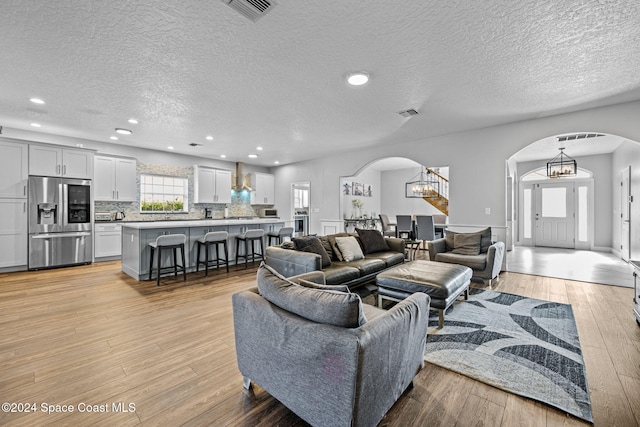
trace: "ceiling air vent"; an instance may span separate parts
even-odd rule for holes
[[[192,147],[202,147],[203,145],[204,144],[194,143],[190,143],[188,144]]]
[[[222,0],[222,2],[226,4],[248,19],[255,23],[259,19],[269,12],[276,4],[276,2],[272,0]]]
[[[409,117],[414,116],[419,114],[418,111],[412,108],[413,109],[409,109],[398,112],[398,114],[399,114],[404,117]]]
[[[567,141],[581,139],[593,138],[598,137],[605,136],[604,134],[594,133],[579,133],[577,134],[565,135],[557,137],[558,142]]]

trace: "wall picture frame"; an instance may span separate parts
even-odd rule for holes
[[[357,196],[363,196],[363,189],[364,187],[362,183],[357,182],[353,182],[352,185],[352,195]]]

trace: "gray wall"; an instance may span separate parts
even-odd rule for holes
[[[640,143],[629,141],[625,141],[614,153],[612,159],[612,169],[613,177],[611,190],[614,221],[612,234],[613,238],[613,248],[617,250],[620,248],[620,228],[618,219],[620,216],[620,180],[618,179],[620,171],[626,167],[631,166],[631,190],[633,201],[631,204],[631,220],[630,224],[631,234],[631,259],[640,260]]]
[[[383,141],[376,147],[304,162],[281,166],[273,169],[276,175],[276,203],[283,213],[289,209],[289,184],[294,181],[310,181],[312,190],[312,209],[314,213],[310,225],[310,232],[320,232],[320,219],[340,219],[340,176],[354,176],[362,169],[373,161],[388,157],[406,157],[422,164],[448,165],[450,169],[450,223],[464,224],[506,226],[506,160],[518,151],[533,142],[549,136],[586,130],[617,135],[640,142],[640,101],[618,105],[547,117],[465,132],[440,136],[401,144]],[[491,209],[490,216],[484,213],[487,207]],[[640,223],[640,216],[635,219]]]

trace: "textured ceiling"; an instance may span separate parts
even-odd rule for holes
[[[427,1],[283,0],[255,24],[218,0],[144,1],[3,0],[0,39],[2,66],[0,73],[0,126],[29,130],[31,121],[43,124],[38,131],[107,142],[116,127],[130,127],[135,134],[120,138],[118,143],[162,150],[171,144],[177,152],[216,158],[224,152],[229,160],[269,166],[278,159],[282,164],[368,146],[421,139],[431,136],[640,99],[640,2],[615,0]],[[348,72],[365,69],[372,77],[365,87],[349,87],[344,81]],[[403,119],[396,112],[415,107],[421,115]],[[257,160],[245,157],[258,146],[265,147]],[[43,107],[28,102],[30,96],[45,99]],[[140,120],[138,126],[126,123],[130,117]],[[189,143],[204,144],[199,148],[189,147]]]

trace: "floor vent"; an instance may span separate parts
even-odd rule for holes
[[[222,0],[222,2],[226,4],[248,19],[255,23],[259,19],[269,12],[276,4],[276,2],[272,0]]]
[[[404,117],[409,117],[414,116],[419,114],[418,111],[412,108],[413,109],[409,109],[398,112],[398,114],[399,114]]]
[[[594,133],[579,133],[577,134],[565,135],[557,137],[558,142],[566,141],[582,139],[593,138],[598,137],[605,136],[604,134]]]

